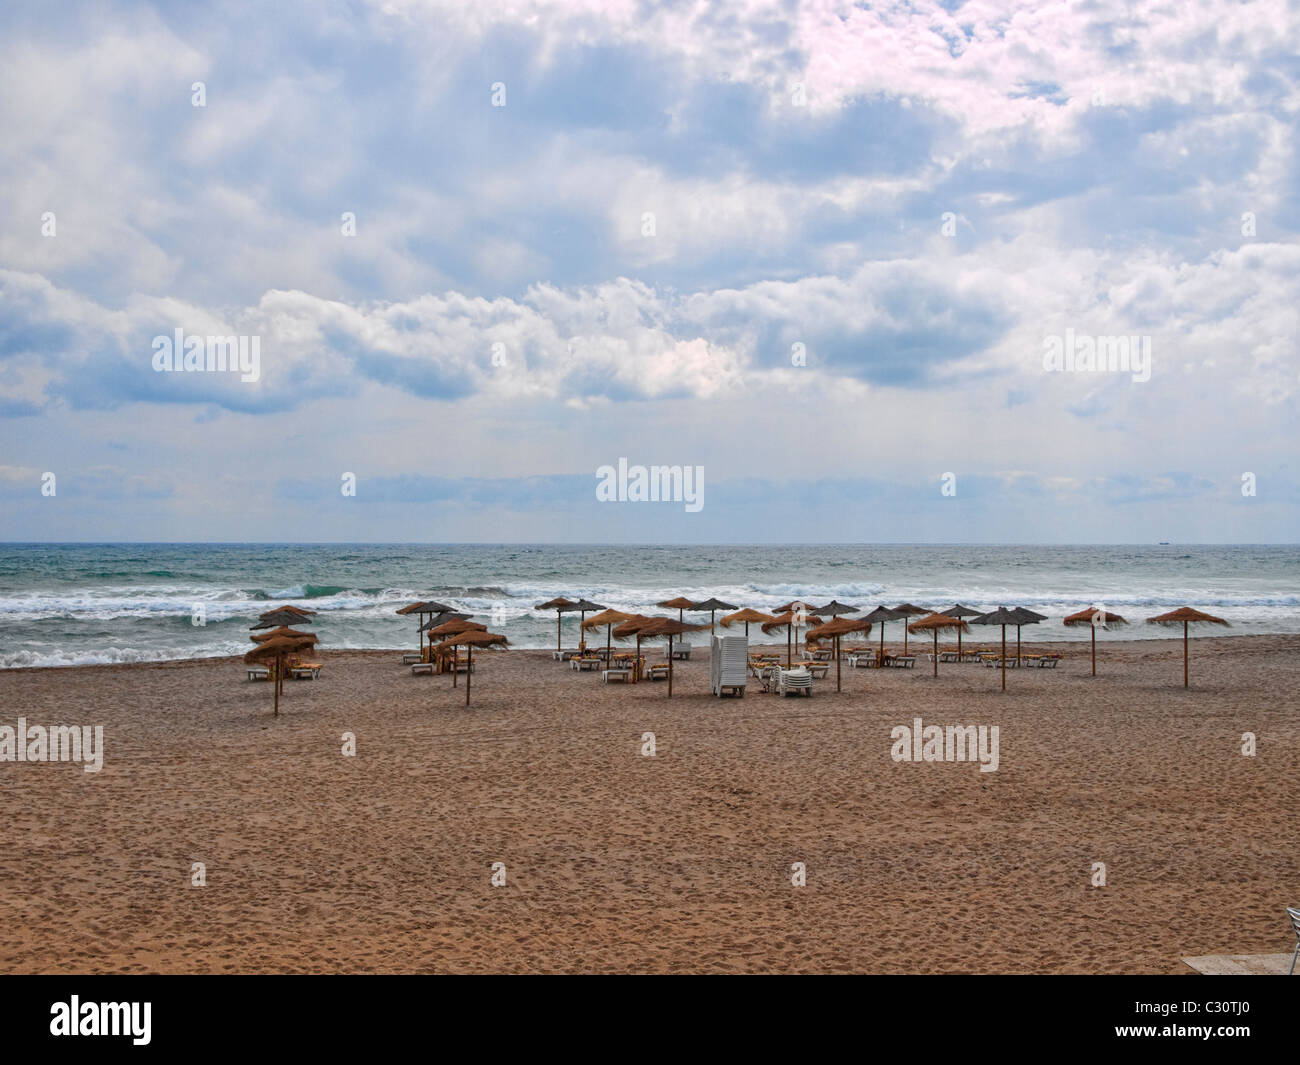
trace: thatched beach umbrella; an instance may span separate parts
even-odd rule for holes
[[[593,615],[591,619],[586,619],[581,622],[581,629],[594,629],[604,626],[607,632],[606,664],[611,650],[611,634],[613,626],[626,621],[635,616],[624,612],[610,608]]]
[[[576,602],[563,597],[558,597],[544,603],[535,605],[535,610],[555,610],[557,614],[557,651],[562,650],[561,629],[562,613],[573,609],[577,606]]]
[[[668,660],[668,696],[671,697],[673,678],[673,658],[671,653],[672,637],[681,635],[689,631],[702,631],[706,626],[686,623],[680,620],[666,619],[660,619],[638,631],[638,643],[641,637],[649,637],[667,636],[669,651]]]
[[[762,631],[766,634],[773,634],[781,627],[785,627],[787,632],[787,669],[791,667],[792,655],[792,634],[797,627],[805,622],[808,616],[803,604],[795,602],[788,605],[770,621],[762,624]]]
[[[835,600],[820,608],[811,609],[807,612],[813,616],[835,618],[846,614],[857,613],[862,608],[842,604]]]
[[[968,627],[962,619],[935,613],[926,616],[915,622],[910,623],[907,628],[914,633],[922,633],[928,630],[933,633],[933,676],[937,677],[939,652],[937,643],[940,630],[955,629],[959,634]]]
[[[1184,606],[1168,613],[1147,619],[1147,623],[1171,626],[1182,624],[1184,641],[1184,686],[1189,688],[1188,653],[1188,625],[1193,624],[1216,624],[1226,626],[1230,625],[1226,620],[1200,611],[1190,607]]]
[[[973,618],[979,616],[982,611],[956,603],[949,608],[935,611],[937,613],[948,617],[960,619]],[[962,652],[962,630],[958,628],[958,654],[960,659]]]
[[[774,623],[777,619],[775,615],[763,613],[749,608],[745,608],[732,614],[720,618],[719,623],[728,628],[733,624],[744,623],[746,639],[748,640],[750,623]]]
[[[708,610],[711,616],[710,623],[711,635],[715,633],[715,615],[718,610],[738,610],[737,605],[726,603],[716,598],[711,598],[704,601],[695,603],[692,609],[702,612]]]
[[[679,622],[684,620],[683,614],[686,609],[695,610],[695,603],[683,596],[677,596],[677,597],[656,603],[657,607],[671,609],[678,609],[679,613]]]
[[[318,638],[314,634],[289,627],[283,626],[270,630],[256,633],[249,638],[255,643],[262,643],[270,639],[279,637],[294,638],[309,638],[313,643],[318,642]]]
[[[486,625],[468,620],[469,615],[454,615],[435,625],[432,620],[428,629],[431,649],[430,658],[431,663],[434,658],[432,647],[435,638],[442,640],[472,631],[486,632]],[[458,662],[455,649],[453,646],[453,688],[458,685]],[[447,615],[437,615],[442,618]]]
[[[418,632],[420,653],[423,658],[423,628],[425,616],[452,612],[453,608],[440,603],[429,601],[417,601],[401,608],[395,612],[399,615],[408,616],[413,614],[417,616],[419,627]]]
[[[639,615],[633,615],[621,624],[615,627],[612,632],[613,637],[621,640],[636,637],[636,654],[637,662],[633,678],[634,682],[638,679],[641,651],[641,641],[646,629],[650,628],[661,622],[673,620],[672,619],[653,616]],[[670,655],[670,664],[672,660]]]
[[[812,629],[807,635],[806,642],[818,642],[823,639],[832,638],[834,646],[834,655],[836,662],[836,678],[837,692],[841,691],[841,676],[842,666],[840,652],[840,637],[853,632],[860,632],[868,636],[872,626],[871,622],[861,619],[837,618]]]
[[[258,622],[250,627],[251,630],[258,630],[271,629],[283,626],[290,626],[303,623],[306,613],[285,608],[266,612],[259,616]]]
[[[452,650],[454,663],[456,659],[456,649],[461,646],[467,647],[467,660],[466,707],[470,704],[472,673],[472,652],[474,647],[508,646],[508,639],[503,635],[490,633],[475,628],[450,637],[431,647],[432,651]]]
[[[1018,667],[1021,663],[1021,626],[1027,624],[1035,624],[1047,620],[1047,616],[1022,607],[1015,607],[1012,612],[1017,618],[1016,622],[1017,656]]]
[[[893,609],[898,618],[903,619],[914,616],[921,616],[931,614],[931,609],[908,603],[903,603]],[[906,655],[908,650],[908,628],[905,624],[904,631],[904,655]]]
[[[863,616],[862,620],[880,624],[880,641],[879,664],[883,665],[884,658],[885,622],[899,620],[906,616],[882,605]]]
[[[274,715],[278,717],[278,700],[280,692],[280,681],[283,675],[285,659],[290,655],[314,646],[316,639],[300,637],[275,637],[259,644],[244,656],[244,663],[255,664],[274,662],[276,667],[276,675],[273,690]]]
[[[285,604],[264,612],[260,616],[264,617],[268,614],[272,613],[287,612],[296,614],[303,617],[315,616],[317,612],[307,609],[288,604]]]
[[[1102,611],[1095,607],[1090,607],[1068,616],[1063,619],[1063,625],[1070,627],[1089,625],[1091,632],[1091,676],[1096,676],[1096,629],[1099,624],[1104,629],[1128,624],[1124,618],[1117,614]]]
[[[1001,687],[1004,692],[1006,688],[1006,625],[1024,624],[1017,621],[1017,613],[1004,607],[1000,608],[972,619],[972,624],[991,625],[1001,625]]]
[[[580,643],[581,641],[581,632],[586,613],[603,611],[609,609],[603,605],[593,602],[583,597],[573,606],[569,608],[569,612],[578,611],[580,614]]]

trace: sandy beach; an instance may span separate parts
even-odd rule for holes
[[[105,755],[99,774],[74,764],[0,763],[5,798],[0,868],[0,970],[10,973],[459,972],[1188,972],[1181,956],[1290,950],[1283,907],[1300,899],[1300,855],[1295,846],[1295,782],[1300,765],[1300,636],[1194,638],[1189,692],[1181,687],[1181,641],[1103,642],[1096,679],[1088,675],[1087,645],[1065,644],[1061,669],[1012,671],[1003,695],[993,669],[944,664],[936,681],[923,658],[915,670],[845,670],[841,695],[832,672],[809,699],[709,697],[707,651],[678,666],[671,701],[663,683],[606,686],[533,650],[478,654],[471,708],[447,677],[412,677],[394,652],[323,652],[320,680],[287,683],[279,719],[271,717],[270,685],[248,682],[238,659],[0,672],[0,724],[103,724]],[[928,724],[998,725],[1001,763],[995,773],[970,763],[895,763],[889,731],[918,717]],[[191,886],[192,862],[205,863],[207,886]],[[1257,756],[1241,754],[1243,732],[1257,735]],[[807,886],[791,885],[794,862],[806,863]],[[341,755],[345,731],[356,734],[356,757]],[[1107,885],[1093,887],[1094,862],[1105,862]],[[495,862],[505,863],[506,886],[491,885]],[[655,734],[655,757],[641,754],[644,732]]]

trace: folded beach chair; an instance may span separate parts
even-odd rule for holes
[[[812,695],[812,674],[806,669],[797,669],[783,670],[777,667],[777,691],[783,697],[790,694],[801,694]]]

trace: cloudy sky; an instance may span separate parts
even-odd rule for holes
[[[0,25],[0,540],[1296,542],[1300,521],[1296,402],[1300,373],[1300,7],[1286,2],[649,3],[590,0],[490,3],[4,4]],[[596,468],[619,462],[704,467],[704,504],[598,502]],[[154,337],[183,334],[259,337],[261,375],[154,370]],[[1048,370],[1049,337],[1149,337],[1150,374]]]

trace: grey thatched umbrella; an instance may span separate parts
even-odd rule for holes
[[[848,614],[857,613],[861,608],[838,603],[835,599],[823,607],[808,610],[809,614],[820,617],[829,617],[833,618]]]
[[[535,610],[557,610],[557,651],[562,650],[562,643],[561,628],[562,614],[575,608],[577,603],[564,597],[558,597],[544,603],[535,605]]]
[[[727,603],[715,598],[711,598],[704,601],[695,603],[692,609],[701,612],[708,610],[711,616],[710,625],[711,635],[715,633],[715,615],[718,610],[735,610],[739,609],[736,605]]]
[[[633,682],[639,681],[641,640],[646,634],[646,630],[662,622],[671,621],[673,619],[654,616],[638,615],[633,615],[612,630],[612,637],[621,640],[636,637],[636,665],[633,671]],[[670,664],[672,660],[670,655]]]
[[[303,623],[305,617],[311,613],[283,608],[279,608],[275,610],[266,612],[259,616],[258,622],[250,627],[251,630],[271,629]]]
[[[1017,607],[1012,611],[1017,617],[1016,625],[1017,633],[1017,658],[1018,666],[1021,665],[1021,626],[1027,624],[1035,624],[1047,620],[1047,616],[1022,607]]]
[[[973,618],[981,615],[982,611],[955,603],[952,607],[935,612],[947,617],[962,619]],[[958,629],[958,654],[960,659],[962,652],[962,629]]]
[[[1168,613],[1147,619],[1147,623],[1171,626],[1182,624],[1184,640],[1184,686],[1189,688],[1188,647],[1188,626],[1192,623],[1208,623],[1229,626],[1226,620],[1200,611],[1190,607],[1184,606]]]
[[[921,616],[931,614],[931,609],[908,603],[904,603],[894,608],[896,615],[901,619],[905,619],[912,616]],[[906,656],[908,649],[908,628],[906,624],[904,627],[904,653]]]
[[[865,615],[862,620],[868,621],[874,624],[880,624],[880,647],[878,664],[883,666],[884,660],[885,623],[889,621],[902,620],[905,616],[890,608],[881,605]]]
[[[807,618],[806,611],[802,610],[802,604],[798,603],[787,604],[788,609],[778,615],[771,621],[762,624],[762,631],[766,634],[771,634],[780,627],[784,626],[787,631],[787,669],[791,667],[792,653],[792,631],[804,622]],[[800,610],[792,609],[799,606]]]
[[[1099,624],[1104,629],[1108,629],[1114,626],[1122,626],[1127,624],[1124,618],[1117,614],[1103,611],[1095,607],[1090,607],[1064,618],[1063,625],[1073,627],[1088,625],[1091,631],[1091,675],[1096,676],[1096,629]]]
[[[972,624],[991,625],[1001,625],[1001,687],[1005,692],[1006,684],[1006,626],[1024,623],[1016,621],[1018,616],[1015,612],[1004,607],[1000,608],[972,619]]]

